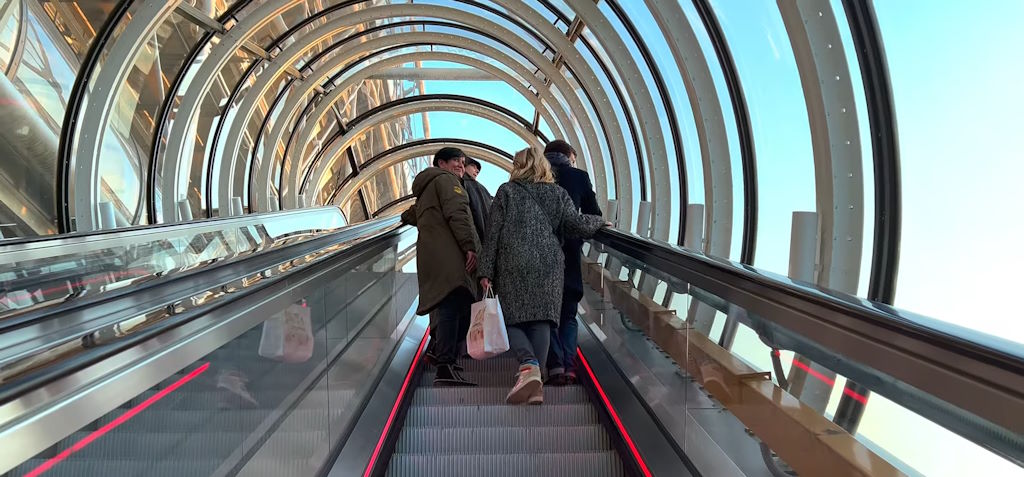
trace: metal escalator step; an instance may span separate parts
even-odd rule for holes
[[[421,428],[407,427],[401,432],[396,447],[395,453],[420,454],[491,454],[506,453],[510,454],[551,452],[558,453],[590,451],[611,449],[611,444],[605,429],[599,425],[590,426],[562,427],[504,428],[499,427],[479,428]]]
[[[459,364],[465,368],[466,372],[473,373],[496,373],[511,377],[518,371],[518,362],[507,353],[494,358],[483,360],[465,359],[459,360]]]
[[[512,406],[504,405],[470,406],[413,406],[409,409],[405,423],[405,428],[426,427],[460,428],[469,427],[539,427],[593,425],[600,424],[597,412],[590,404],[576,404],[554,405],[547,404],[542,406]]]
[[[516,383],[516,377],[512,371],[504,372],[472,371],[467,370],[460,374],[466,379],[481,386],[488,387],[505,387],[510,388]],[[435,373],[431,371],[422,373],[420,384],[422,386],[432,386]]]
[[[412,401],[412,405],[493,405],[503,403],[510,388],[502,387],[418,387]],[[567,386],[565,387],[544,387],[545,405],[554,404],[573,404],[590,403],[589,398],[583,388],[579,386]]]
[[[540,477],[625,477],[626,473],[618,456],[613,452],[584,452],[565,454],[508,454],[486,455],[409,455],[397,454],[392,457],[386,475],[388,477],[482,477],[519,477],[523,476]]]

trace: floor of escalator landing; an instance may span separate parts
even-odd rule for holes
[[[459,360],[463,375],[478,386],[434,386],[434,370],[431,366],[422,374],[386,473],[390,477],[436,476],[455,477],[509,477],[527,475],[539,477],[626,476],[624,466],[586,390],[580,385],[544,386],[544,405],[510,405],[506,403],[507,394],[516,382],[519,364],[509,353],[494,358],[480,361],[464,358]]]

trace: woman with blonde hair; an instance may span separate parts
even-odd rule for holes
[[[555,184],[550,164],[537,149],[527,148],[515,154],[510,181],[499,188],[493,200],[478,271],[482,288],[489,289],[492,285],[498,296],[508,330],[510,345],[520,364],[517,382],[507,396],[507,402],[514,404],[539,404],[543,402],[540,362],[547,357],[552,325],[557,327],[560,314],[564,275],[564,258],[560,242],[565,238],[591,238],[605,223],[600,216],[580,214],[564,189]]]

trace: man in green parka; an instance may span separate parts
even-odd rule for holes
[[[468,324],[471,306],[476,295],[475,269],[480,243],[471,214],[468,196],[461,181],[464,170],[465,155],[459,148],[444,147],[435,154],[432,167],[420,172],[413,181],[412,190],[417,202],[401,215],[403,222],[418,227],[417,252],[417,267],[420,298],[417,313],[421,315],[431,314],[432,335],[436,341],[433,347],[437,369],[434,385],[475,385],[462,377],[456,364],[459,337],[463,322]]]

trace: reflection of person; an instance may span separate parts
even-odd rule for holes
[[[470,201],[471,210],[476,228],[477,233],[481,240],[486,236],[486,225],[488,221],[489,211],[493,198],[485,186],[478,182],[476,179],[481,169],[481,164],[477,160],[467,157],[465,165],[465,173],[463,177],[463,182]]]
[[[499,189],[492,205],[488,232],[481,255],[480,268],[481,285],[486,289],[493,285],[498,295],[508,330],[509,342],[520,363],[518,381],[506,397],[509,403],[543,403],[541,375],[539,359],[547,356],[552,325],[557,326],[562,299],[564,258],[561,249],[561,238],[580,238],[592,236],[605,223],[600,216],[581,215],[564,189],[555,185],[550,165],[537,150],[531,148],[520,151],[514,158],[511,180]]]
[[[547,367],[549,374],[549,384],[559,385],[576,383],[577,313],[578,305],[584,294],[581,268],[582,240],[571,238],[565,238],[562,248],[565,258],[565,269],[563,294],[559,324],[557,328],[552,329],[550,350],[547,359]],[[557,184],[566,190],[575,208],[585,214],[601,216],[602,212],[599,206],[588,174],[575,168],[576,150],[564,140],[554,140],[545,147],[545,157],[551,165]]]
[[[464,155],[460,149],[446,147],[435,153],[434,166],[419,173],[413,181],[412,190],[416,200],[415,205],[401,215],[403,222],[414,225],[419,229],[416,254],[420,299],[417,314],[431,314],[432,346],[437,366],[434,383],[438,385],[475,385],[462,377],[456,366],[457,349],[460,336],[468,326],[471,305],[476,295],[476,284],[472,277],[476,267],[479,240],[474,226],[468,197],[460,179],[464,170]]]

